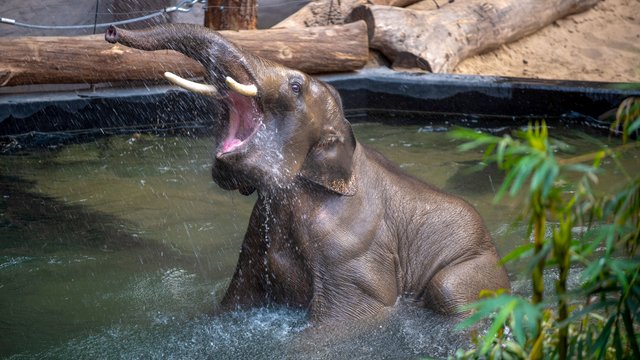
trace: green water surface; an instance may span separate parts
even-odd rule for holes
[[[217,322],[201,316],[210,311],[223,293],[234,268],[241,242],[255,198],[221,190],[211,181],[212,144],[208,137],[195,137],[142,135],[104,137],[90,142],[0,155],[0,357],[85,358],[136,358],[225,357],[278,358],[279,345],[289,343],[291,335],[305,326],[304,313],[288,313],[285,309],[246,314],[241,320],[232,316]],[[478,209],[487,222],[501,254],[522,243],[519,232],[507,231],[523,206],[517,199],[495,204],[491,201],[503,177],[498,171],[490,168],[478,173],[469,173],[468,169],[481,160],[481,151],[462,153],[456,151],[457,142],[449,139],[445,133],[425,131],[417,126],[387,126],[376,124],[361,124],[353,126],[360,141],[381,151],[407,172],[466,199]],[[393,344],[396,358],[450,353],[454,344],[442,351],[435,348],[423,323],[412,323],[412,317],[403,317],[386,332],[357,343],[356,353],[378,358],[387,341]],[[615,144],[607,138],[586,139],[583,134],[563,130],[552,130],[553,135],[572,145],[574,154],[594,151],[594,141]],[[620,185],[625,178],[610,159],[606,161],[607,172],[601,175],[599,187],[610,189]],[[640,172],[640,151],[626,152],[619,160],[629,169]]]

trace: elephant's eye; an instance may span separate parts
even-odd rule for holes
[[[299,94],[301,91],[302,87],[300,83],[298,82],[292,82],[291,85],[291,89],[295,94]]]

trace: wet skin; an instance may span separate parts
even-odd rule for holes
[[[360,144],[344,116],[339,95],[331,86],[305,74],[244,52],[216,33],[201,27],[185,25],[165,25],[143,31],[107,30],[106,40],[145,50],[175,49],[202,63],[207,71],[206,81],[226,115],[216,124],[215,157],[212,172],[213,180],[224,189],[237,190],[246,195],[257,191],[258,199],[251,215],[235,273],[221,304],[221,309],[246,308],[275,302],[309,309],[310,319],[319,323],[371,317],[394,305],[400,297],[416,304],[447,314],[456,314],[460,306],[476,300],[481,289],[509,289],[509,280],[482,219],[471,205],[404,173],[377,152]],[[255,93],[244,93],[234,82],[254,87]]]

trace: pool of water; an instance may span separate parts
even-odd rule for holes
[[[304,311],[276,307],[229,313],[213,317],[207,315],[223,294],[234,269],[240,245],[255,197],[219,190],[210,177],[212,150],[209,137],[125,135],[99,138],[94,141],[0,155],[0,357],[77,358],[319,358],[413,359],[423,356],[443,357],[468,343],[468,334],[453,331],[451,319],[400,304],[385,321],[372,326],[336,328],[320,330],[308,327]],[[406,171],[470,201],[485,218],[501,254],[522,243],[522,229],[510,227],[522,206],[516,198],[497,205],[491,202],[502,178],[499,172],[490,168],[477,174],[468,171],[481,157],[481,152],[457,153],[458,142],[448,139],[445,133],[415,126],[387,126],[376,124],[354,125],[358,140],[383,152]],[[610,143],[608,138],[587,139],[583,134],[555,128],[553,134],[573,146],[576,154],[594,150],[594,142]],[[613,188],[624,179],[613,164],[607,163],[608,172],[601,176],[600,187]],[[640,172],[640,151],[626,153],[620,160]]]

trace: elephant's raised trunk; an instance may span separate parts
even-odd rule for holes
[[[142,30],[126,30],[110,26],[105,33],[105,40],[111,43],[119,43],[126,46],[146,51],[161,50],[175,50],[201,63],[207,71],[210,79],[218,87],[228,84],[227,76],[238,82],[251,85],[257,82],[250,63],[253,59],[253,55],[244,53],[233,44],[215,32],[200,26],[185,24],[165,24],[151,28]]]

